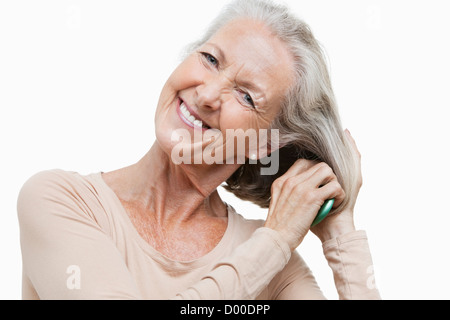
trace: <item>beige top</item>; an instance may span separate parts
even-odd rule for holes
[[[263,220],[246,220],[228,205],[228,226],[222,239],[212,251],[198,259],[186,262],[174,261],[156,251],[139,235],[118,198],[103,180],[100,172],[86,175],[60,170],[38,172],[25,183],[18,197],[18,214],[20,227],[23,268],[23,299],[320,299],[324,298],[309,268],[296,251],[291,253],[287,244],[275,230],[263,227]],[[379,299],[379,292],[368,282],[368,271],[372,263],[365,231],[356,231],[324,243],[323,248],[325,256],[333,272],[340,299]]]

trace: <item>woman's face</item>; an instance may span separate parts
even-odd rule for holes
[[[285,44],[273,35],[262,23],[251,20],[236,20],[220,29],[215,35],[182,62],[171,75],[162,90],[155,117],[156,137],[161,147],[169,154],[177,142],[173,142],[172,134],[175,130],[192,133],[192,137],[199,132],[205,136],[205,132],[222,135],[223,140],[216,138],[216,142],[225,145],[230,142],[227,135],[227,129],[242,132],[252,129],[256,130],[268,128],[280,110],[282,99],[293,80],[293,59]],[[200,148],[204,148],[209,144],[204,141]],[[248,148],[244,151],[247,158]]]

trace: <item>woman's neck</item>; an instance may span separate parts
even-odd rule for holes
[[[240,165],[175,165],[167,154],[160,147],[156,141],[149,152],[137,163],[128,167],[106,174],[105,180],[110,184],[121,200],[136,207],[141,211],[152,215],[163,224],[167,222],[178,223],[189,220],[195,216],[204,215],[222,217],[226,215],[226,208],[216,190]]]

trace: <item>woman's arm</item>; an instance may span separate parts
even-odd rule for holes
[[[328,263],[332,270],[336,287],[341,300],[346,300],[355,299],[360,300],[365,299],[381,299],[379,292],[375,284],[373,272],[373,264],[366,233],[363,231],[354,231],[329,240],[323,243],[323,250]]]
[[[287,244],[276,231],[268,228],[258,228],[249,239],[236,248],[230,256],[217,264],[212,271],[199,282],[176,296],[176,299],[225,299],[229,300],[242,299],[255,299],[269,283],[287,264],[291,256],[291,252]]]
[[[352,148],[359,169],[353,193],[349,195],[349,205],[342,212],[328,217],[310,230],[321,239],[325,256],[333,272],[335,283],[340,299],[379,299],[380,297],[373,280],[373,265],[365,231],[355,231],[353,213],[357,197],[362,184],[361,163],[361,156],[350,133],[346,130],[346,136]],[[343,192],[330,168],[324,164],[315,164],[309,161],[301,159],[283,176],[276,181],[272,190],[272,200],[266,225],[280,232],[283,237],[289,244],[291,250],[295,249],[301,242],[308,231],[310,225],[322,203],[327,199],[336,198],[335,207],[343,197]],[[294,299],[303,297],[305,282],[298,277],[293,279],[286,287],[290,289],[279,296],[284,299]],[[313,292],[315,285],[314,281],[309,281]]]
[[[329,265],[333,273],[335,284],[340,300],[357,300],[380,299],[379,293],[374,281],[372,260],[365,231],[354,231],[329,240],[323,243],[323,251]],[[277,290],[276,299],[284,300],[301,299],[325,299],[316,282],[311,272],[305,271],[305,263],[293,253],[291,260],[282,273],[282,277],[278,276],[274,279],[281,278],[274,283],[279,289]]]

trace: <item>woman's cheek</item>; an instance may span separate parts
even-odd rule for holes
[[[233,158],[235,162],[242,164],[245,162],[245,158],[248,158],[250,153],[255,153],[258,143],[259,138],[258,136],[259,130],[255,130],[252,126],[253,121],[248,112],[243,111],[242,106],[233,106],[224,104],[222,107],[220,120],[221,118],[220,126],[223,137],[225,150],[227,151],[227,159]]]
[[[174,71],[170,77],[168,81],[174,90],[179,91],[191,88],[196,86],[202,83],[202,79],[205,77],[204,67],[200,65],[199,61],[195,57],[194,55],[191,55],[178,66]]]

